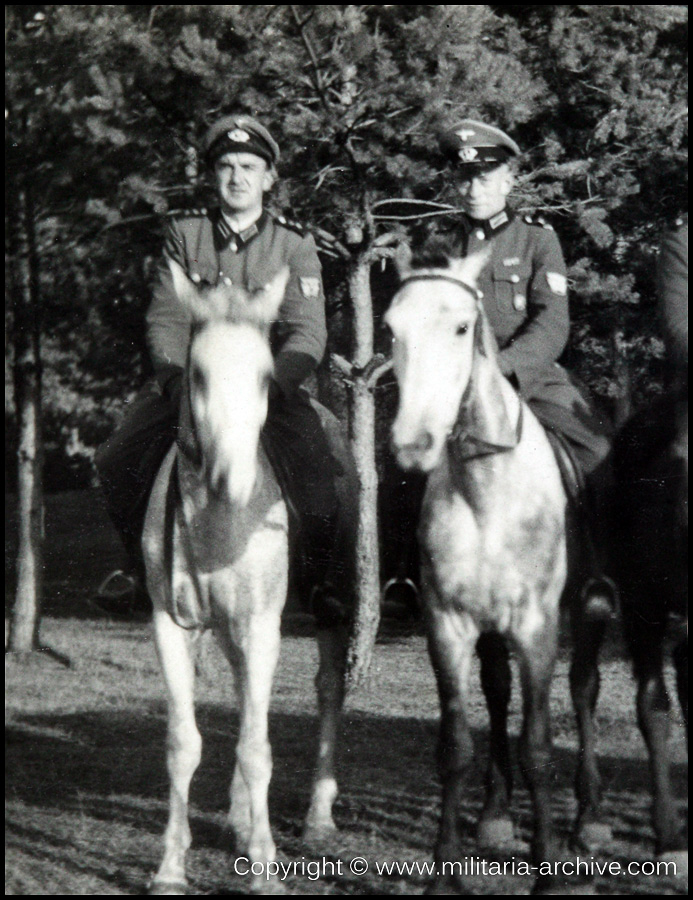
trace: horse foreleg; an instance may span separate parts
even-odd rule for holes
[[[474,759],[474,748],[467,715],[467,702],[470,665],[479,632],[470,617],[453,611],[432,610],[428,605],[426,612],[429,651],[437,683],[441,707],[441,717],[438,750],[438,765],[442,788],[442,809],[434,854],[437,870],[438,886],[447,892],[447,887],[452,880],[455,887],[460,887],[459,861],[461,857],[461,837],[458,824],[466,777]]]
[[[153,627],[156,646],[168,695],[167,765],[170,782],[169,817],[164,837],[164,856],[158,871],[152,882],[150,893],[182,893],[186,887],[185,857],[191,841],[188,817],[188,802],[190,782],[200,760],[202,741],[195,722],[194,705],[194,659],[193,636],[179,627],[164,610],[155,609],[153,615]]]
[[[268,791],[272,769],[271,749],[268,737],[268,717],[272,683],[280,648],[280,614],[273,613],[251,613],[244,622],[243,633],[237,643],[241,658],[236,668],[241,677],[237,688],[242,693],[240,733],[236,751],[237,765],[234,781],[241,778],[247,791],[247,800],[250,816],[246,852],[251,865],[256,862],[264,864],[275,859],[276,850],[270,827],[268,807]],[[251,891],[267,892],[270,887],[263,874],[256,874],[251,881]],[[246,797],[237,782],[236,788],[244,801]],[[232,808],[229,818],[234,822],[235,812]]]
[[[605,623],[585,621],[576,611],[572,624],[573,636],[573,652],[570,671],[570,688],[579,734],[579,757],[576,775],[576,794],[578,802],[578,812],[575,828],[575,838],[579,846],[593,852],[608,845],[612,839],[611,827],[601,820],[600,812],[601,798],[601,783],[596,756],[596,739],[594,725],[594,715],[600,687],[600,678],[598,658],[604,635]]]
[[[558,843],[553,823],[552,804],[554,773],[550,727],[549,693],[556,657],[558,623],[553,619],[526,645],[520,647],[520,668],[523,692],[523,723],[519,746],[521,769],[532,799],[533,809],[533,835],[531,845],[532,863],[537,866],[547,862],[552,863],[556,861],[558,850]],[[535,887],[535,892],[550,893],[555,885],[554,877],[540,875]]]
[[[502,636],[487,632],[478,639],[477,650],[481,664],[481,683],[490,717],[490,743],[489,762],[486,779],[486,797],[478,828],[478,842],[481,847],[500,847],[512,841],[514,836],[514,829],[509,810],[513,784],[507,728],[508,712],[511,695],[512,680],[507,644]]]
[[[306,841],[312,844],[320,844],[334,835],[336,828],[332,815],[332,808],[338,792],[335,774],[335,755],[337,736],[344,699],[344,683],[346,651],[348,637],[343,627],[330,628],[318,628],[317,635],[320,661],[316,681],[319,715],[318,753],[310,805],[305,822],[303,836]]]

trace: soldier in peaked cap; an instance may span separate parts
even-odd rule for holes
[[[229,115],[214,123],[205,135],[201,146],[208,166],[213,173],[219,207],[210,211],[199,210],[172,220],[166,231],[163,256],[146,319],[147,340],[155,376],[144,387],[121,426],[97,455],[97,468],[110,511],[134,560],[139,560],[140,535],[149,494],[156,472],[176,434],[182,378],[191,334],[191,319],[176,297],[167,260],[175,260],[195,284],[210,287],[224,281],[255,291],[268,283],[283,267],[289,266],[290,278],[270,339],[274,357],[274,379],[269,392],[268,414],[262,441],[292,508],[297,512],[308,560],[306,576],[315,587],[312,606],[319,624],[331,624],[346,613],[353,534],[350,497],[353,473],[348,452],[338,439],[339,426],[329,412],[311,399],[303,385],[325,355],[326,327],[321,268],[313,238],[296,225],[266,212],[263,199],[275,182],[280,150],[266,127],[247,115]]]
[[[607,459],[611,444],[610,426],[594,409],[585,392],[557,362],[568,342],[569,320],[566,265],[557,236],[543,221],[517,215],[507,203],[514,183],[514,167],[521,153],[518,143],[498,128],[467,118],[439,134],[439,147],[451,166],[464,213],[444,222],[439,229],[451,256],[465,256],[489,247],[491,257],[479,280],[484,308],[498,343],[500,367],[549,432],[560,436],[570,449],[586,485],[582,490],[575,480],[572,490],[583,509],[585,497],[589,496],[593,513],[585,537],[591,572],[583,593],[586,612],[595,620],[612,618],[616,608],[616,588],[603,572],[605,519],[603,512],[610,482]]]

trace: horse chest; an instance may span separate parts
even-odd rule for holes
[[[489,625],[503,630],[536,600],[540,602],[544,589],[544,574],[553,568],[552,555],[556,546],[548,546],[539,538],[537,520],[515,515],[520,499],[506,497],[503,503],[493,502],[474,504],[444,482],[436,484],[435,477],[430,484],[422,514],[419,537],[424,559],[424,571],[432,589],[433,602],[468,612],[483,626]]]

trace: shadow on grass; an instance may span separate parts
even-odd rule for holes
[[[18,715],[6,731],[6,796],[9,801],[60,813],[75,811],[103,821],[116,821],[155,835],[162,833],[166,820],[165,710],[159,705],[137,714],[120,711],[63,715]],[[435,725],[412,718],[390,718],[357,713],[347,715],[340,750],[338,815],[356,832],[379,834],[415,846],[423,823],[430,833],[437,813],[439,789],[435,771]],[[270,798],[271,809],[280,829],[297,832],[307,807],[315,752],[315,718],[310,715],[271,713],[270,732],[274,761]],[[209,819],[225,815],[239,716],[213,705],[199,704],[198,720],[203,739],[203,758],[192,786],[193,826],[197,843],[218,842],[220,835]],[[604,783],[609,785],[610,804],[632,808],[633,795],[649,793],[649,780],[646,762],[602,755],[600,765]],[[554,753],[557,810],[562,828],[569,828],[574,809],[572,790],[575,754],[558,748]],[[483,770],[479,767],[470,778],[469,799],[461,809],[463,820],[473,823],[480,807]],[[525,828],[529,827],[530,810],[525,790],[518,790],[515,804]],[[486,733],[475,732],[479,760],[486,757]],[[620,823],[621,831],[644,826],[644,822],[625,816]],[[684,767],[676,767],[676,779],[685,778]]]

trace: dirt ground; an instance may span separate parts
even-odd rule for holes
[[[97,503],[92,497],[62,495],[50,500],[47,517],[46,606],[41,642],[71,660],[69,668],[45,652],[24,663],[6,657],[6,894],[141,894],[158,864],[167,809],[167,780],[164,760],[165,710],[162,685],[146,622],[113,622],[95,612],[88,602],[100,580],[119,562],[119,549]],[[301,844],[301,822],[306,810],[315,748],[314,677],[318,656],[309,619],[294,611],[287,619],[269,721],[275,763],[269,804],[276,843],[289,872],[282,882],[288,894],[424,894],[440,806],[434,758],[438,710],[434,680],[419,626],[384,625],[368,682],[349,699],[340,746],[340,793],[334,812],[340,831],[340,845],[327,860]],[[635,724],[633,684],[616,629],[602,661],[602,690],[598,712],[599,759],[603,778],[606,817],[614,832],[607,851],[583,860],[625,870],[629,863],[649,864],[653,859],[648,772],[644,745]],[[191,797],[192,848],[188,856],[191,894],[243,894],[249,881],[230,853],[222,830],[238,723],[229,671],[217,648],[211,642],[198,688],[198,719],[204,742],[202,762],[193,782]],[[518,771],[512,808],[518,841],[501,855],[478,857],[473,826],[481,805],[482,764],[460,812],[467,836],[463,848],[467,865],[476,867],[468,885],[475,894],[528,894],[532,881],[519,864],[527,859],[531,813]],[[556,819],[567,840],[575,809],[572,786],[577,748],[568,688],[568,657],[562,653],[552,692]],[[687,894],[687,880],[624,872],[594,877],[597,894]],[[672,714],[671,748],[676,782],[683,802],[687,795],[687,755],[684,729],[677,711]],[[470,706],[480,760],[484,759],[488,725],[476,672]],[[6,588],[11,594],[12,508],[6,508]],[[520,729],[520,701],[516,678],[510,727],[515,739]],[[392,863],[405,867],[388,875],[381,868]],[[364,874],[352,862],[360,856],[368,866]],[[505,863],[505,875],[494,874]]]

